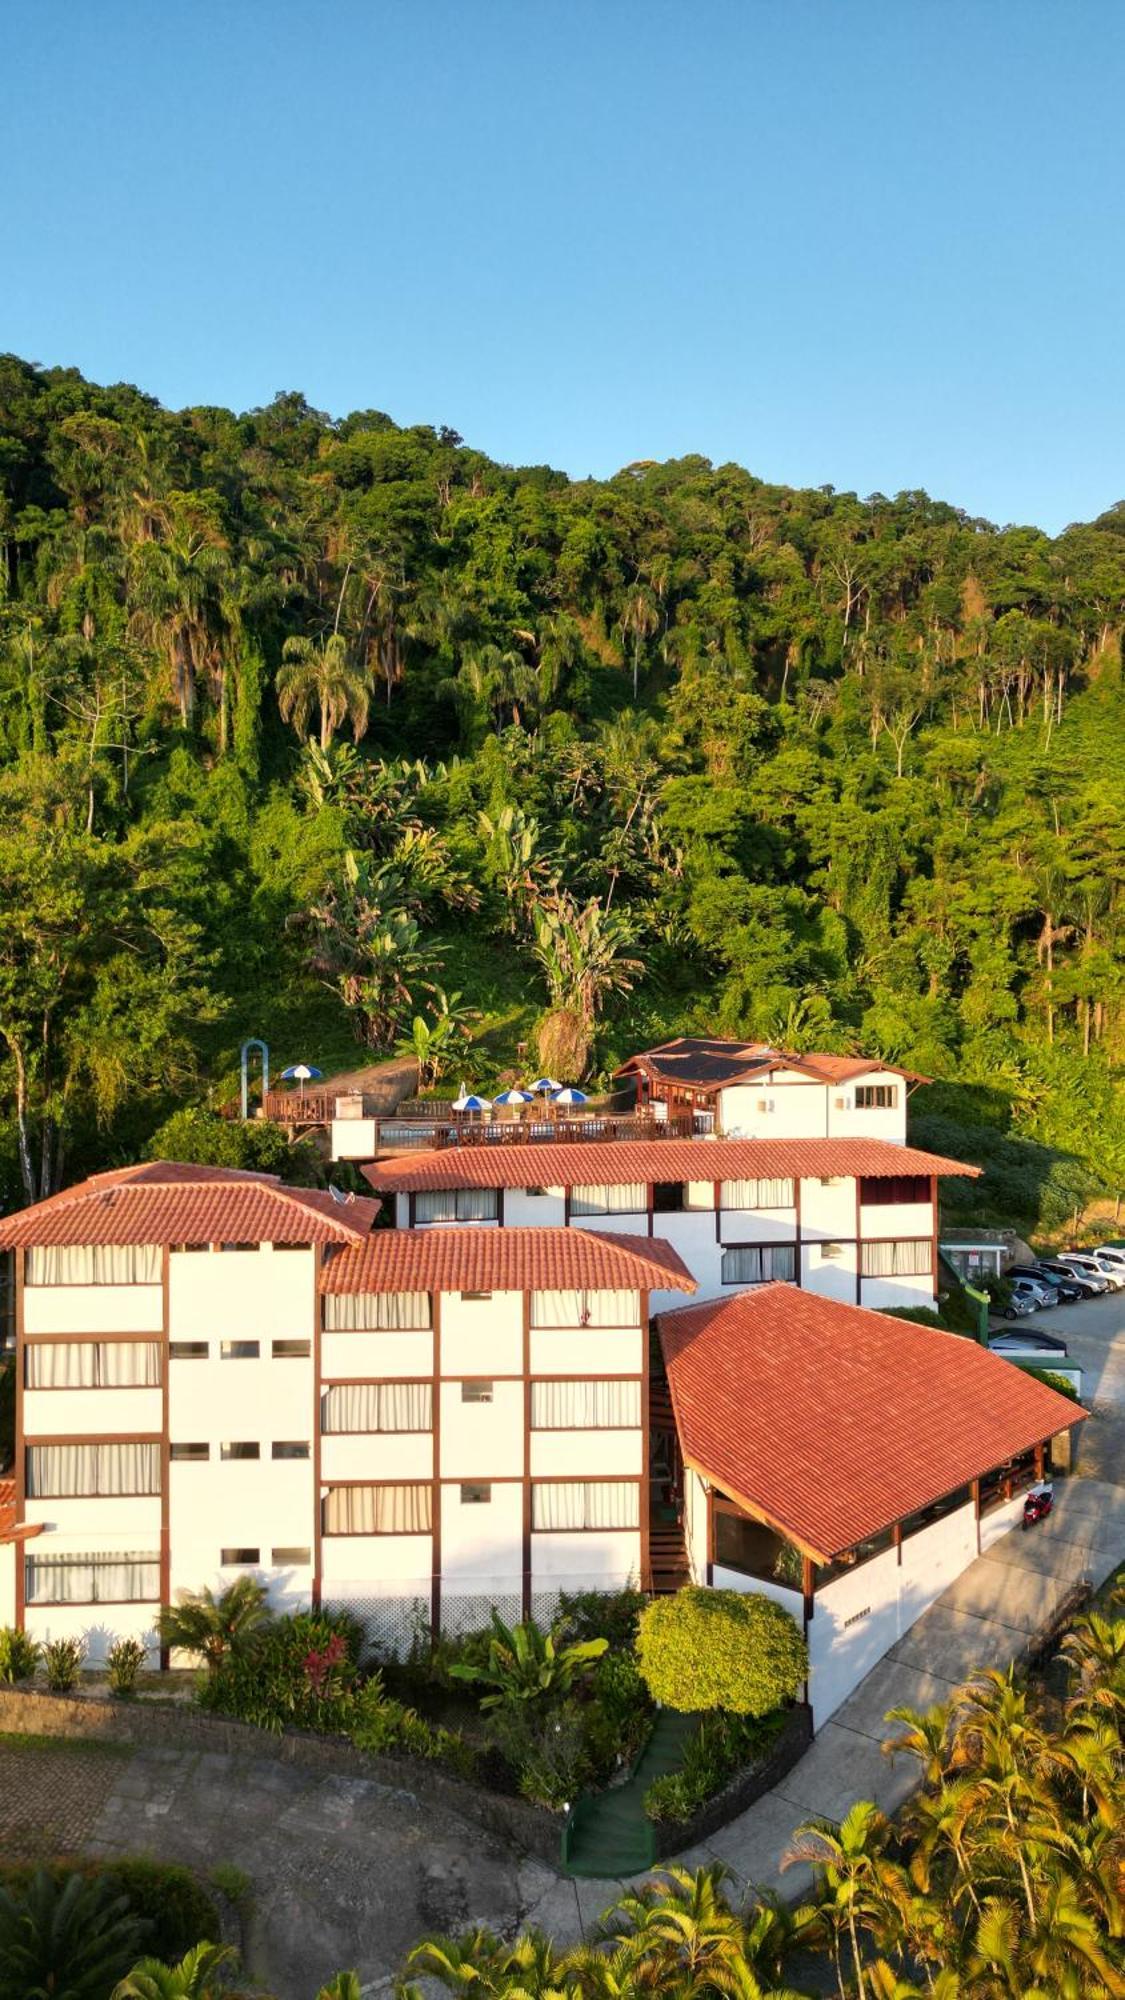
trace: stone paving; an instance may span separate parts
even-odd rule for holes
[[[0,1736],[0,1854],[6,1859],[45,1860],[82,1851],[88,1845],[102,1810],[122,1777],[132,1754],[126,1746],[97,1743],[77,1744],[42,1738],[24,1739]]]

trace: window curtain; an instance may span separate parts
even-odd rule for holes
[[[160,1283],[162,1253],[160,1245],[96,1245],[37,1248],[29,1250],[26,1269],[26,1282],[38,1285],[84,1285]]]
[[[537,1430],[550,1430],[588,1428],[639,1428],[641,1421],[641,1385],[638,1381],[561,1380],[557,1381],[533,1381],[531,1388],[531,1426]]]
[[[328,1294],[325,1299],[325,1326],[327,1330],[428,1330],[432,1324],[431,1295],[425,1292],[405,1293]]]
[[[155,1342],[66,1341],[27,1345],[26,1353],[26,1387],[44,1389],[159,1386],[161,1379],[161,1357],[159,1344]]]
[[[725,1181],[721,1185],[721,1204],[725,1209],[744,1210],[791,1208],[796,1204],[793,1179],[771,1178]]]
[[[160,1491],[160,1444],[128,1441],[36,1446],[27,1447],[27,1492],[33,1498],[99,1497],[133,1495],[157,1495]]]
[[[462,1189],[422,1190],[416,1196],[415,1218],[419,1222],[494,1220],[498,1215],[498,1191],[491,1188],[467,1188]]]
[[[26,1594],[28,1603],[56,1604],[160,1601],[160,1557],[154,1553],[122,1553],[113,1555],[28,1557],[26,1565]]]
[[[560,1328],[588,1326],[633,1328],[640,1324],[640,1293],[633,1291],[586,1290],[534,1291],[531,1298],[531,1326]]]
[[[932,1244],[929,1239],[892,1242],[866,1242],[861,1245],[861,1272],[863,1276],[902,1276],[927,1275],[932,1273]]]
[[[572,1216],[621,1213],[642,1214],[647,1213],[648,1193],[647,1184],[636,1183],[611,1186],[592,1184],[574,1186],[571,1190],[570,1211]]]
[[[631,1481],[562,1481],[556,1482],[534,1482],[532,1486],[532,1529],[539,1531],[583,1531],[637,1528],[640,1517],[639,1487]]]
[[[429,1484],[414,1482],[397,1485],[337,1487],[330,1488],[325,1498],[325,1532],[332,1534],[409,1534],[430,1532],[432,1490]]]
[[[323,1399],[323,1429],[325,1433],[428,1432],[432,1429],[432,1385],[428,1383],[383,1382],[379,1383],[341,1384],[329,1387]]]
[[[731,1246],[724,1251],[722,1263],[722,1282],[727,1283],[756,1283],[774,1280],[792,1281],[795,1274],[795,1247],[788,1245],[766,1245],[762,1246]]]

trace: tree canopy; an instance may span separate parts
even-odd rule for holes
[[[1049,1227],[1125,1179],[1121,1063],[1125,1034],[1125,818],[1120,631],[1125,609],[1125,503],[1054,538],[1027,526],[996,527],[917,491],[888,496],[788,489],[700,457],[631,466],[604,482],[497,464],[446,427],[400,427],[377,409],[332,419],[292,392],[242,416],[210,406],[170,413],[141,390],[0,359],[0,989],[0,1179],[8,1200],[31,1199],[80,1169],[136,1155],[171,1114],[232,1095],[239,1042],[263,1032],[284,1059],[354,1067],[357,1046],[390,1051],[455,990],[481,1017],[458,1060],[487,1089],[537,1035],[594,1079],[636,1045],[692,1028],[880,1054],[937,1079],[915,1102],[918,1136],[985,1162],[985,1208]]]

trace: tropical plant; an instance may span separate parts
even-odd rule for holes
[[[12,1627],[2,1627],[0,1631],[0,1683],[11,1685],[30,1680],[34,1675],[41,1656],[41,1646],[25,1631]]]
[[[175,1966],[152,1957],[142,1958],[114,1988],[110,2000],[218,2000],[225,1988],[224,1968],[233,1967],[237,1957],[234,1947],[201,1941],[191,1948]]]
[[[326,752],[343,721],[350,721],[357,742],[366,733],[371,697],[371,675],[353,663],[345,637],[336,630],[320,642],[303,637],[288,637],[283,648],[284,662],[276,677],[279,707],[284,720],[291,722],[298,736],[305,738],[313,709],[320,711],[319,748]]]
[[[138,1676],[147,1658],[147,1648],[141,1640],[129,1637],[118,1637],[109,1648],[106,1657],[107,1675],[111,1694],[119,1698],[128,1698],[134,1695]]]
[[[607,1651],[608,1642],[604,1637],[559,1644],[557,1630],[544,1632],[532,1618],[509,1628],[494,1609],[487,1663],[459,1662],[449,1669],[452,1678],[484,1686],[490,1690],[481,1697],[480,1707],[486,1711],[515,1703],[567,1696],[579,1677],[590,1672],[598,1659]]]
[[[253,1577],[238,1577],[217,1595],[208,1587],[197,1593],[180,1591],[176,1605],[163,1607],[158,1616],[158,1630],[162,1646],[201,1655],[209,1673],[214,1673],[232,1652],[249,1651],[271,1620],[266,1587]]]
[[[401,1036],[395,1046],[399,1053],[412,1056],[417,1063],[419,1087],[424,1088],[438,1081],[450,1066],[455,1045],[469,1039],[471,1022],[479,1018],[478,1010],[462,1005],[462,994],[457,992],[447,995],[439,985],[434,990],[435,1014],[431,1020],[415,1015],[409,1035]]]
[[[32,1995],[54,2000],[102,2000],[134,1959],[143,1939],[143,1927],[131,1911],[127,1899],[103,1879],[86,1879],[79,1871],[60,1875],[41,1868],[19,1894],[0,1883],[0,2000],[32,2000]]]
[[[76,1684],[86,1651],[85,1643],[79,1638],[60,1638],[48,1642],[44,1645],[42,1655],[48,1688],[53,1692],[64,1693],[70,1691]]]

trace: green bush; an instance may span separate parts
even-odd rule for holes
[[[595,1781],[596,1773],[590,1751],[584,1706],[570,1699],[546,1712],[526,1703],[497,1710],[492,1719],[492,1732],[501,1754],[514,1773],[519,1793],[531,1803],[561,1812]]]
[[[601,1592],[594,1590],[560,1594],[555,1623],[567,1639],[579,1642],[603,1636],[614,1650],[631,1651],[635,1643],[637,1624],[647,1599],[638,1589],[626,1588],[615,1592]]]
[[[565,1697],[580,1678],[591,1673],[595,1662],[606,1652],[608,1641],[601,1637],[570,1644],[561,1642],[560,1627],[545,1633],[531,1617],[510,1628],[493,1609],[487,1663],[480,1665],[465,1661],[449,1667],[452,1679],[484,1685],[489,1691],[480,1697],[482,1711],[527,1701],[556,1701]]]
[[[74,1874],[96,1887],[99,1900],[125,1899],[131,1917],[146,1926],[133,1955],[141,1951],[165,1959],[178,1959],[200,1938],[217,1938],[221,1924],[214,1904],[188,1868],[143,1857],[125,1857],[112,1862],[58,1863],[45,1869],[33,1863],[10,1863],[0,1866],[0,1883],[17,1903],[23,1903],[37,1874],[46,1874],[59,1891]]]
[[[1078,1392],[1069,1378],[1049,1369],[1029,1368],[1025,1372],[1048,1386],[1066,1399],[1077,1403],[1079,1399]]]
[[[13,1627],[0,1628],[0,1683],[12,1685],[29,1680],[33,1677],[40,1658],[41,1648],[28,1634]]]
[[[230,1652],[197,1688],[197,1701],[209,1711],[224,1714],[277,1734],[287,1728],[317,1729],[335,1733],[347,1731],[352,1716],[354,1684],[363,1642],[362,1628],[348,1613],[322,1611],[279,1617],[260,1629],[250,1649]]]
[[[647,1605],[638,1624],[637,1653],[641,1674],[655,1700],[685,1713],[722,1709],[741,1715],[762,1716],[796,1696],[808,1673],[807,1649],[803,1637],[786,1611],[765,1596],[691,1586],[672,1596],[657,1598]]]
[[[354,1695],[348,1732],[357,1749],[372,1754],[406,1754],[445,1764],[459,1776],[473,1778],[477,1761],[474,1751],[459,1734],[441,1727],[434,1727],[412,1709],[385,1693],[381,1674],[375,1672]]]
[[[599,1660],[589,1688],[589,1698],[583,1705],[587,1742],[598,1780],[604,1782],[613,1772],[619,1762],[632,1763],[639,1753],[650,1731],[652,1720],[652,1702],[632,1653],[610,1651]]]
[[[51,1691],[63,1693],[70,1691],[75,1685],[85,1654],[84,1642],[76,1638],[62,1638],[48,1642],[43,1649],[43,1658],[48,1686]]]
[[[686,1822],[740,1770],[761,1760],[771,1749],[787,1719],[784,1710],[776,1710],[763,1717],[748,1717],[716,1711],[702,1717],[698,1730],[686,1746],[680,1770],[655,1780],[645,1793],[644,1808],[648,1817],[656,1821]]]
[[[122,1637],[115,1640],[107,1652],[106,1661],[110,1691],[115,1697],[126,1699],[135,1695],[137,1677],[146,1660],[146,1648],[143,1642],[135,1638]]]

